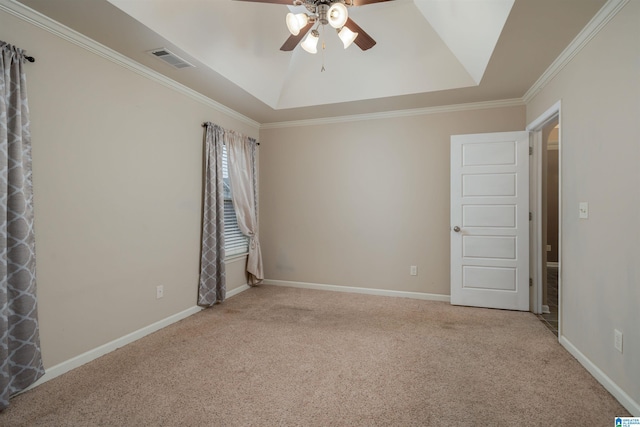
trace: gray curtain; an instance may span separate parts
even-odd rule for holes
[[[224,130],[217,125],[208,122],[204,124],[206,129],[205,136],[205,168],[201,257],[201,266],[198,304],[202,306],[211,306],[217,302],[221,302],[225,299],[226,289],[225,277],[224,250],[225,243],[224,234],[224,193],[222,169],[222,159]]]
[[[261,282],[264,278],[261,250],[258,238],[257,195],[256,163],[255,159],[256,153],[256,140],[233,132],[227,132],[226,143],[228,158],[229,179],[233,196],[233,203],[236,214],[238,225],[243,234],[249,238],[249,250],[246,270],[249,275],[249,285],[255,285]]]
[[[0,41],[0,182],[0,229],[2,234],[0,243],[0,411],[8,407],[10,396],[28,387],[44,374],[40,346],[37,313],[33,200],[31,162],[31,147],[26,87],[26,77],[23,70],[24,54],[22,50]]]

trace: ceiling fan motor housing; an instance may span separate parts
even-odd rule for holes
[[[327,15],[329,7],[327,4],[322,3],[317,5],[316,13],[318,17],[318,21],[323,25],[327,25],[328,24],[328,20]]]
[[[351,5],[347,2],[342,0],[294,0],[294,5],[303,5],[312,13],[317,16],[317,20],[323,25],[327,25],[329,21],[328,22],[327,14],[331,6],[336,3],[341,3],[347,6]]]

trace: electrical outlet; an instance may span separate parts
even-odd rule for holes
[[[616,329],[614,331],[615,338],[614,341],[614,346],[621,354],[623,351],[623,336],[622,332]]]
[[[552,246],[550,245],[546,245],[546,251],[549,252],[552,250]]]
[[[162,285],[160,285],[156,287],[156,298],[158,299],[163,298],[164,294],[164,290]]]
[[[417,266],[410,266],[410,275],[415,276],[417,276]]]

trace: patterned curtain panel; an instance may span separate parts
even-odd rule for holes
[[[222,169],[222,159],[224,130],[217,125],[210,123],[205,123],[206,132],[205,139],[205,171],[202,238],[201,257],[201,267],[198,304],[202,306],[211,306],[217,302],[221,302],[225,299],[226,289],[225,279],[224,248],[225,244],[224,235],[224,191]]]
[[[24,52],[0,40],[0,159],[1,175],[0,204],[0,229],[2,234],[0,241],[0,411],[8,407],[10,396],[25,389],[44,374],[41,356],[38,327],[35,270],[35,249],[31,159],[31,147],[26,87],[26,77],[23,71]]]
[[[232,189],[234,207],[239,228],[245,236],[249,237],[249,251],[246,269],[249,275],[249,285],[258,285],[264,278],[261,250],[258,238],[257,197],[256,187],[255,160],[256,140],[233,132],[227,132],[226,142],[227,146],[229,176]]]

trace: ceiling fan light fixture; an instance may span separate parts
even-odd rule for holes
[[[332,4],[328,11],[327,16],[328,23],[334,28],[338,29],[343,27],[347,21],[348,17],[348,12],[347,7],[342,2],[337,2]]]
[[[319,32],[316,30],[312,30],[309,34],[301,44],[301,47],[306,51],[312,54],[317,54],[317,46],[319,39]]]
[[[288,13],[286,16],[286,23],[287,27],[291,34],[295,36],[299,34],[300,30],[308,23],[309,19],[308,15],[304,13],[300,13],[296,14],[292,13]]]
[[[344,47],[344,49],[347,49],[354,41],[358,35],[358,33],[356,32],[351,31],[350,29],[346,27],[342,27],[338,32],[339,37],[343,43]]]

